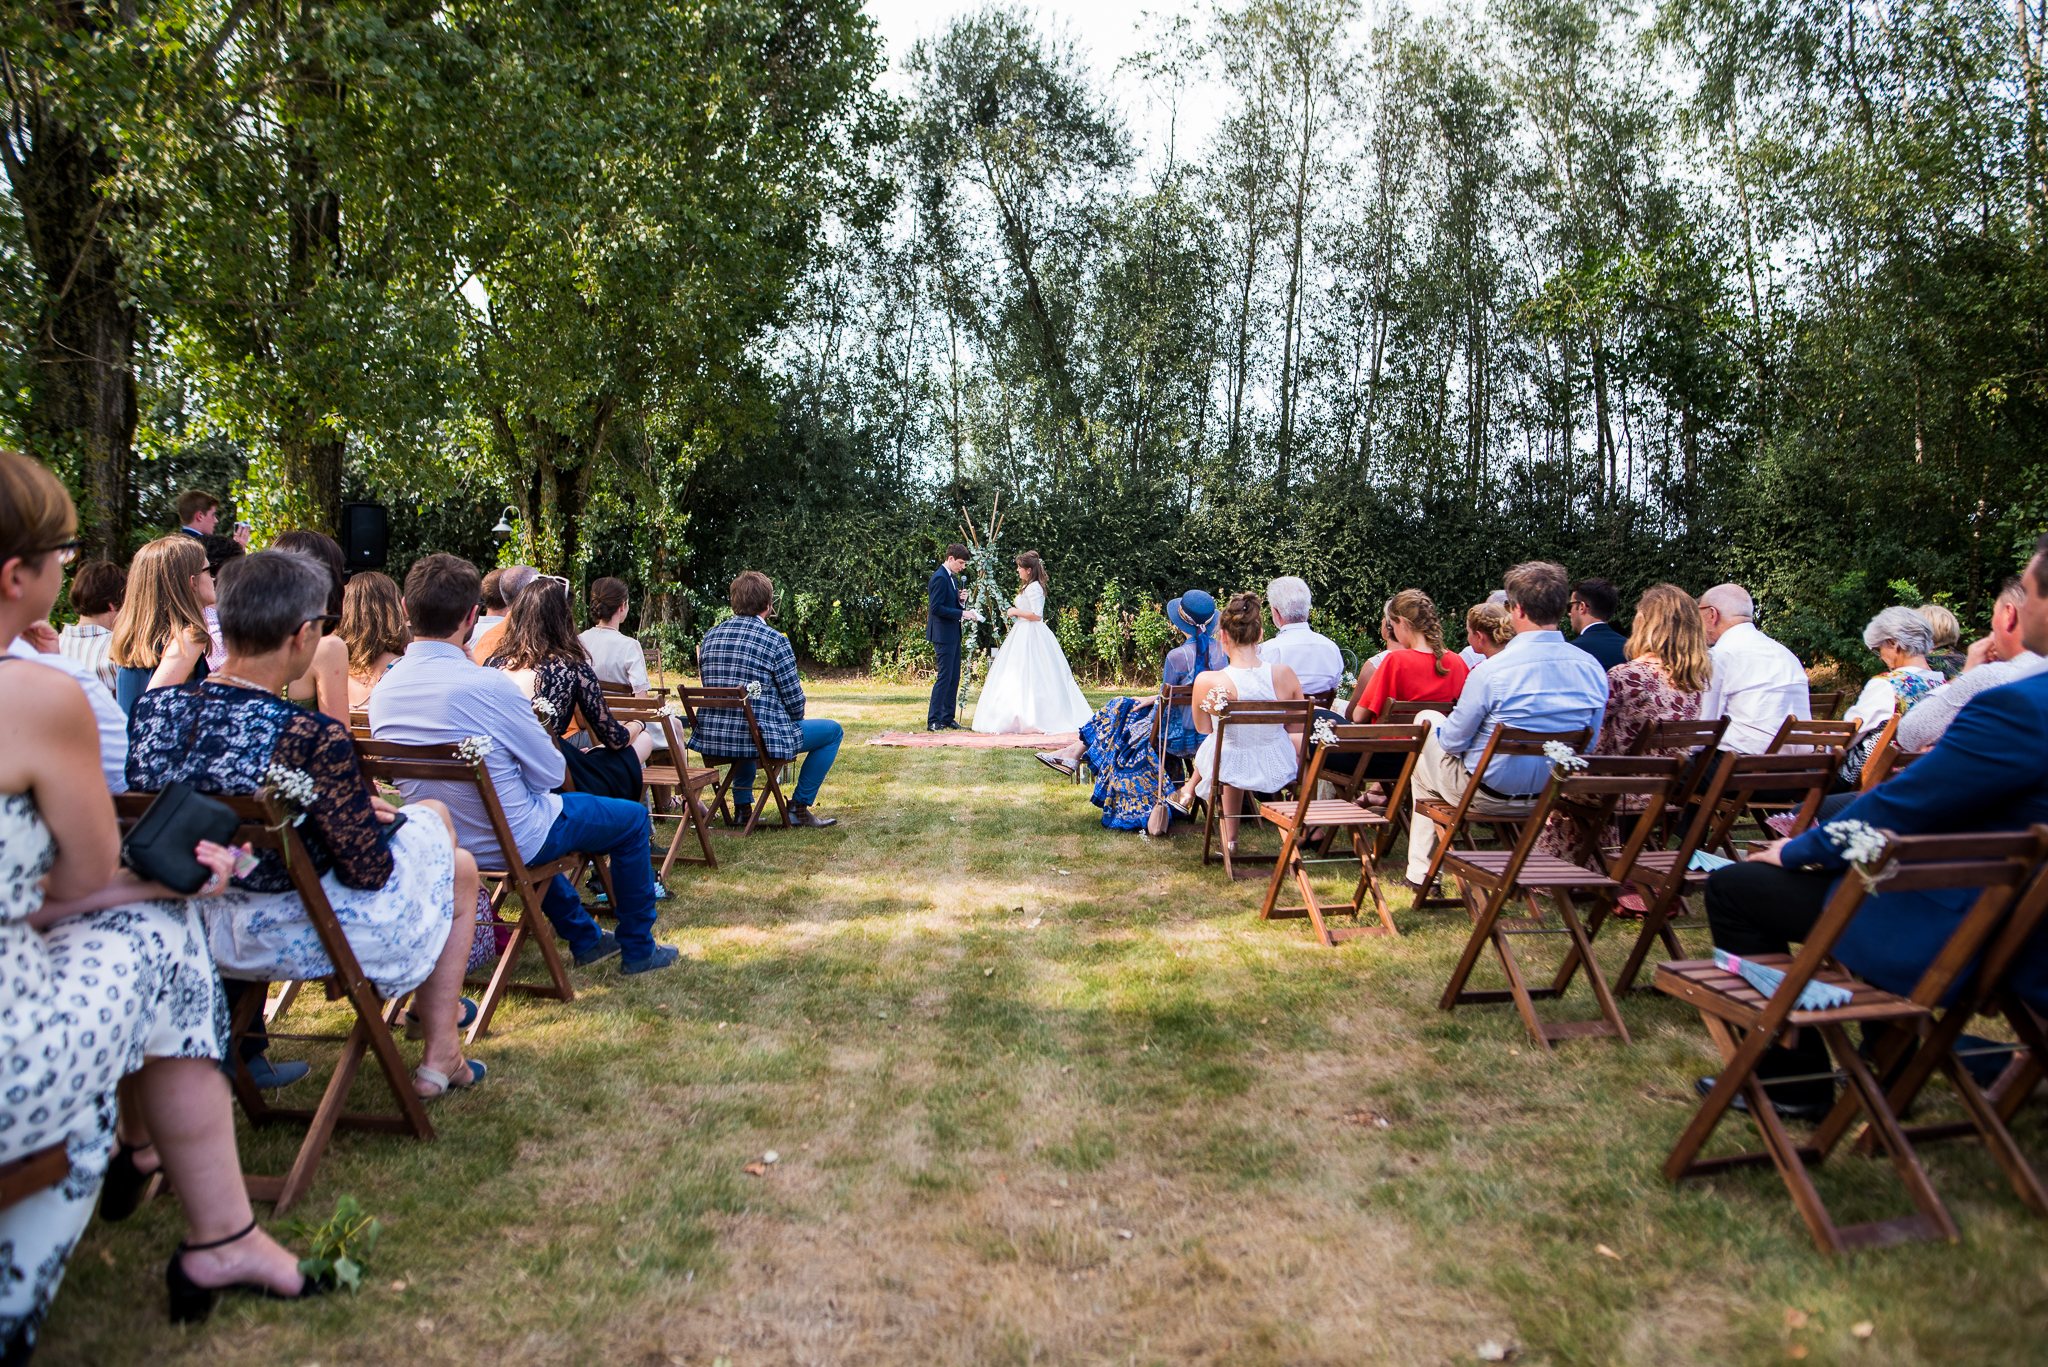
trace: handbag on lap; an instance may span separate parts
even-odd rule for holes
[[[121,862],[140,876],[183,894],[196,892],[207,883],[212,873],[195,857],[194,848],[202,840],[228,846],[240,829],[241,820],[228,805],[202,794],[183,781],[173,780],[162,789],[122,843]]]

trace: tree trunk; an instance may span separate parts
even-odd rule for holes
[[[339,195],[326,184],[325,168],[295,128],[289,131],[286,158],[288,179],[296,192],[286,204],[288,231],[287,312],[300,309],[324,281],[342,269],[341,208]],[[286,507],[298,526],[333,534],[338,521],[346,441],[322,423],[327,408],[318,394],[304,394],[290,407],[277,439],[282,461]],[[297,83],[302,107],[309,116],[340,104],[343,87],[315,60],[300,64]],[[310,32],[305,39],[310,46],[318,34]]]
[[[45,294],[40,324],[28,349],[37,369],[24,426],[37,456],[57,462],[73,461],[85,498],[79,514],[84,551],[90,558],[125,558],[130,525],[128,478],[138,412],[132,355],[142,324],[138,309],[124,302],[118,275],[122,263],[106,232],[118,210],[98,194],[96,187],[116,166],[104,143],[97,151],[82,132],[47,118],[37,123],[25,158],[7,157],[10,186],[21,211],[33,261]]]

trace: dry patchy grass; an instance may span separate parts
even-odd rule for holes
[[[1481,1340],[1522,1344],[1522,1362],[1784,1362],[1901,1364],[2017,1361],[2039,1351],[2048,1239],[1973,1144],[1930,1148],[1928,1162],[1965,1232],[1962,1247],[1893,1249],[1832,1266],[1819,1257],[1769,1171],[1670,1188],[1656,1166],[1691,1112],[1690,1078],[1713,1062],[1698,1022],[1661,998],[1627,1003],[1637,1044],[1580,1043],[1543,1056],[1507,1008],[1434,1009],[1465,924],[1457,914],[1403,915],[1401,940],[1317,950],[1301,924],[1254,921],[1260,887],[1201,870],[1186,835],[1166,843],[1101,831],[1083,788],[1063,785],[1020,752],[903,751],[859,744],[923,715],[916,689],[836,683],[818,690],[818,712],[848,721],[849,740],[820,805],[844,818],[835,830],[721,838],[721,870],[677,875],[658,932],[688,959],[651,980],[584,972],[573,1005],[514,1003],[479,1052],[494,1071],[479,1093],[437,1103],[438,1144],[342,1136],[301,1212],[317,1216],[351,1192],[388,1223],[365,1293],[301,1307],[232,1301],[203,1329],[165,1328],[160,1274],[179,1227],[169,1202],[88,1234],[58,1303],[43,1362],[713,1364],[1471,1362]],[[1825,1192],[1846,1220],[1900,1208],[1886,1171],[1852,1157],[1824,1170]],[[245,1135],[251,1170],[278,1171],[296,1136]],[[764,1179],[741,1171],[770,1148],[781,1157]],[[2041,1149],[2037,1114],[2021,1140]]]

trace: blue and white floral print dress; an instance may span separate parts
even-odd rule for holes
[[[306,775],[314,792],[299,828],[342,931],[366,976],[387,1000],[416,989],[431,972],[453,926],[453,852],[448,828],[429,808],[407,807],[405,823],[386,842],[386,828],[377,820],[346,729],[333,719],[259,691],[216,679],[148,692],[138,700],[131,719],[128,777],[131,788],[151,792],[180,779],[202,792],[249,796],[262,788],[273,764]],[[277,852],[263,851],[256,867],[222,896],[196,901],[214,958],[223,976],[249,980],[317,979],[334,971]]]
[[[219,1058],[228,1037],[228,1011],[198,920],[186,902],[143,902],[66,919],[39,932],[27,922],[42,906],[41,880],[54,863],[55,845],[29,794],[0,795],[0,1162],[12,1161],[59,1142],[65,1143],[72,1168],[67,1180],[0,1212],[0,1342],[34,1341],[72,1249],[94,1210],[114,1142],[115,1084],[151,1057]]]

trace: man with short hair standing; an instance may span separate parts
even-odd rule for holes
[[[206,536],[214,533],[218,522],[220,500],[203,490],[189,489],[179,495],[174,505],[179,524],[179,532],[203,540]],[[245,526],[237,525],[231,538],[246,549],[251,534]]]
[[[1456,804],[1472,782],[1480,787],[1467,811],[1483,816],[1527,815],[1548,781],[1548,762],[1541,756],[1496,757],[1483,774],[1472,771],[1494,732],[1502,725],[1541,733],[1589,729],[1589,738],[1598,736],[1609,696],[1607,675],[1591,655],[1566,641],[1557,627],[1569,599],[1569,579],[1562,566],[1547,562],[1524,562],[1505,574],[1506,605],[1517,634],[1506,646],[1472,670],[1450,716],[1428,710],[1417,716],[1430,727],[1413,776],[1407,886],[1420,892],[1435,850],[1438,829],[1419,809],[1424,799]]]
[[[964,609],[968,597],[958,578],[972,556],[967,546],[955,542],[947,547],[942,565],[934,572],[928,584],[928,615],[926,639],[933,644],[937,658],[937,674],[928,705],[927,729],[932,732],[961,729],[955,716],[960,688],[962,623],[977,621],[979,616]]]
[[[1569,619],[1575,634],[1571,643],[1592,655],[1605,670],[1626,662],[1626,639],[1608,623],[1619,607],[1619,594],[1612,582],[1599,578],[1582,579],[1574,588],[1569,603]]]
[[[1713,662],[1713,672],[1699,706],[1700,720],[1730,719],[1719,749],[1751,756],[1765,753],[1788,717],[1811,720],[1809,683],[1804,668],[1790,650],[1760,631],[1754,624],[1754,605],[1750,594],[1738,584],[1726,583],[1707,590],[1698,599]]]
[[[1309,585],[1300,577],[1286,576],[1270,581],[1265,596],[1277,628],[1274,636],[1260,643],[1258,653],[1263,664],[1285,664],[1295,672],[1304,696],[1313,698],[1340,688],[1346,671],[1343,651],[1329,638],[1313,630],[1308,624],[1312,609],[1312,595]]]
[[[680,952],[653,940],[657,890],[651,873],[649,812],[640,803],[557,790],[564,781],[565,765],[556,743],[534,714],[532,702],[507,673],[477,666],[463,650],[478,611],[481,578],[470,561],[438,552],[416,561],[407,576],[402,599],[415,637],[371,695],[367,711],[375,739],[406,744],[447,744],[482,735],[492,743],[485,763],[520,856],[531,867],[574,853],[610,856],[618,934],[599,930],[566,877],[556,877],[545,894],[543,910],[581,969],[623,953],[622,972],[637,974],[668,967]],[[486,871],[505,862],[481,799],[473,786],[440,781],[398,780],[407,800],[434,798],[448,806],[461,844]]]

